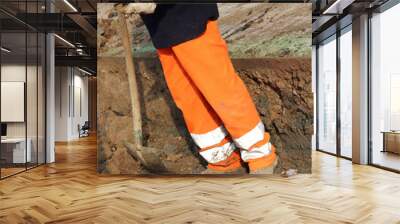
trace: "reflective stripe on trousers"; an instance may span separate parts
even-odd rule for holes
[[[227,45],[220,35],[216,21],[209,21],[205,32],[200,36],[194,39],[169,48],[157,49],[168,87],[177,106],[182,111],[185,122],[194,141],[200,148],[200,154],[210,163],[216,163],[228,158],[237,147],[241,150],[241,156],[244,161],[265,156],[270,153],[270,145],[267,141],[264,145],[254,147],[265,139],[265,130],[251,97],[244,83],[236,73],[229,58]],[[222,144],[228,135],[233,140]]]

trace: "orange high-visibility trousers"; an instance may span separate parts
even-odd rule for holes
[[[251,170],[257,170],[271,165],[276,157],[274,149],[269,140],[269,134],[265,132],[264,126],[260,119],[259,115],[246,87],[234,69],[229,56],[227,46],[220,34],[216,21],[209,21],[205,31],[201,36],[169,48],[157,49],[168,87],[177,106],[182,112],[189,131],[194,141],[200,149],[200,155],[209,163],[208,168],[225,171],[235,169],[241,166],[241,161],[248,162]]]

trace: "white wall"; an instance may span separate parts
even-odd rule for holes
[[[25,67],[25,64],[5,64],[1,66],[1,82],[13,82],[11,81],[26,82],[25,77],[27,75],[29,83],[29,88],[27,88],[27,103],[28,137],[36,128],[37,114],[32,112],[34,111],[36,112],[37,101],[36,96],[36,67],[30,66]],[[7,122],[7,137],[25,137],[25,122]],[[2,110],[6,110],[6,108],[1,108]],[[32,131],[30,131],[31,126],[32,127]],[[27,68],[27,74],[25,73]],[[36,131],[35,132],[35,138],[36,136]]]
[[[68,94],[69,90],[70,79],[69,74],[69,67],[56,67],[55,70],[55,141],[68,141],[69,124],[68,126],[69,113],[68,109],[70,104],[68,102],[69,98]]]
[[[16,81],[25,82],[26,68],[24,63],[23,65],[17,64],[6,64],[1,66],[1,81]],[[25,137],[25,123],[23,122],[14,122],[10,123],[7,123],[7,137]],[[7,108],[2,108],[0,109],[4,110]]]
[[[55,141],[67,141],[79,138],[78,125],[83,125],[88,119],[88,78],[81,72],[78,69],[70,67],[56,67],[55,113]]]

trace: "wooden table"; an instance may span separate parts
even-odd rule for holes
[[[385,131],[380,133],[383,133],[383,148],[382,152],[390,152],[398,154],[400,154],[400,131]]]

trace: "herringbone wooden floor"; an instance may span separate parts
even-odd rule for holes
[[[374,223],[400,223],[400,175],[366,166],[353,165],[348,161],[317,152],[313,153],[313,175],[300,175],[287,179],[280,177],[251,177],[247,176],[214,178],[210,177],[164,177],[102,176],[96,174],[95,166],[96,156],[96,144],[94,138],[87,138],[80,141],[57,145],[57,163],[40,167],[10,178],[0,181],[0,223],[165,223]]]

